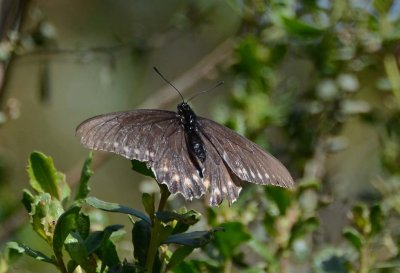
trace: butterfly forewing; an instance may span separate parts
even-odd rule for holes
[[[148,161],[155,158],[156,154],[161,155],[163,151],[165,139],[163,138],[165,129],[171,126],[177,126],[174,112],[158,110],[137,110],[97,116],[87,120],[80,124],[77,129],[77,134],[81,136],[81,143],[85,146],[91,149],[112,152],[123,156],[129,159],[136,159],[142,161]]]
[[[210,120],[198,117],[199,131],[206,137],[219,154],[225,163],[229,166],[230,170],[242,180],[259,184],[270,184],[285,187],[293,187],[293,180],[290,174],[284,166],[275,158],[264,151],[256,144],[243,137],[230,129]]]

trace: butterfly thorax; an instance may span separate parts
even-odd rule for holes
[[[181,102],[183,103],[178,104],[177,108],[178,112],[177,113],[177,117],[186,134],[186,143],[192,156],[194,156],[202,162],[204,162],[206,158],[206,153],[203,142],[198,132],[197,121],[197,117],[194,112],[186,102]],[[196,167],[198,170],[199,168],[197,165]]]

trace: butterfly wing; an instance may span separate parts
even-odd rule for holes
[[[171,193],[180,193],[187,199],[197,198],[204,194],[206,190],[201,178],[191,160],[185,141],[185,133],[176,118],[176,112],[157,110],[133,110],[135,111],[120,112],[102,115],[91,118],[81,123],[77,128],[76,132],[81,138],[81,143],[88,148],[95,150],[99,150],[111,152],[121,155],[127,158],[147,162],[148,167],[152,169],[158,182],[166,185]]]
[[[241,182],[239,178],[231,172],[225,161],[222,158],[218,150],[210,138],[205,137],[203,133],[202,137],[203,143],[204,143],[207,155],[204,164],[204,178],[203,180],[205,185],[209,190],[210,197],[209,202],[211,206],[218,205],[222,203],[223,199],[227,199],[230,205],[237,200],[241,189]]]
[[[284,187],[292,187],[294,184],[293,179],[287,169],[275,158],[271,155],[265,152],[261,147],[228,128],[208,119],[198,117],[198,121],[199,129],[204,138],[208,140],[207,151],[214,149],[222,159],[221,163],[229,167],[230,171],[242,180],[259,184],[269,184]]]
[[[148,161],[155,158],[156,153],[165,141],[163,131],[170,126],[174,127],[175,121],[175,112],[156,110],[133,110],[135,111],[119,112],[96,116],[83,122],[77,127],[76,132],[81,138],[81,143],[86,147],[91,149],[112,152],[121,155],[129,159],[134,159],[142,161]]]

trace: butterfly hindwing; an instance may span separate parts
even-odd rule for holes
[[[293,180],[290,174],[284,166],[275,158],[267,153],[254,143],[228,128],[221,125],[213,121],[204,118],[198,117],[199,130],[212,144],[231,171],[242,180],[259,184],[270,184],[285,187],[289,187],[293,186]]]
[[[207,190],[200,175],[192,161],[186,144],[185,133],[183,129],[179,125],[174,128],[170,127],[166,131],[166,133],[163,139],[162,149],[165,149],[164,155],[154,161],[150,161],[146,164],[152,169],[156,176],[158,182],[166,185],[171,193],[180,193],[187,199],[191,200],[193,197],[198,198],[204,194]]]
[[[211,141],[212,140],[203,134],[203,141],[207,152],[207,156],[204,165],[205,172],[204,173],[204,183],[209,189],[210,198],[209,202],[211,206],[218,205],[222,203],[223,199],[227,199],[230,205],[237,200],[241,189],[241,183],[240,179],[230,171],[229,167],[226,164],[222,159],[219,152]]]

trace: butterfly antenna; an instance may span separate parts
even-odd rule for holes
[[[167,83],[176,90],[181,97],[183,102],[185,102],[185,101],[181,93],[170,81],[166,79],[156,67],[153,67],[153,68],[158,75]]]
[[[197,93],[198,94],[195,94],[187,100],[187,103],[191,100],[200,95],[207,92],[211,91],[215,89],[225,83],[223,82],[225,81],[222,81],[216,84],[216,85],[212,87]]]

